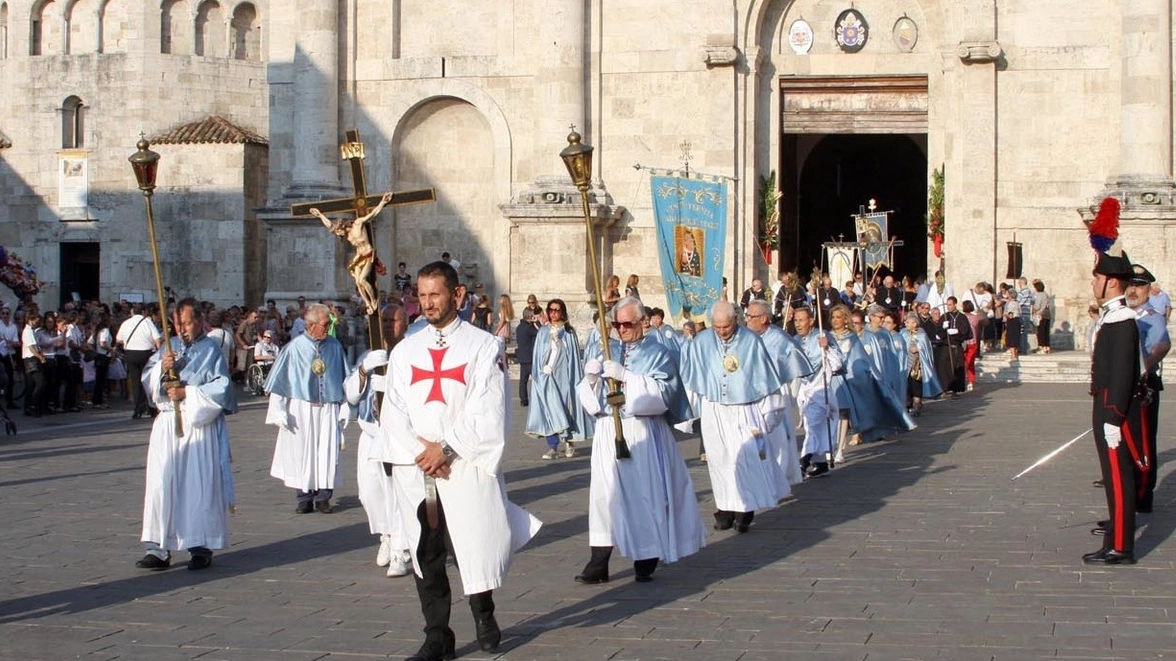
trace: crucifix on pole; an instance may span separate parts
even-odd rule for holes
[[[353,191],[353,197],[341,198],[296,204],[291,206],[291,216],[314,215],[334,234],[349,242],[356,252],[348,264],[348,271],[353,277],[367,314],[370,343],[373,348],[383,347],[384,341],[377,294],[376,277],[385,270],[377,255],[375,237],[371,221],[387,206],[398,206],[436,201],[433,188],[368,195],[364,167],[364,147],[356,128],[346,131],[346,140],[340,147],[342,158],[349,162]],[[355,218],[330,219],[327,213],[352,213]]]

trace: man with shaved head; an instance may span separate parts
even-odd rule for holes
[[[781,393],[782,382],[776,365],[757,334],[737,325],[737,311],[730,302],[720,301],[711,307],[711,327],[701,333],[684,349],[682,371],[685,388],[699,396],[702,431],[716,507],[714,528],[718,530],[734,528],[741,533],[747,532],[757,509],[773,507],[790,492],[790,485],[781,464],[774,459],[768,435],[786,419],[786,402]]]

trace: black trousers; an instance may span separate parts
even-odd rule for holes
[[[94,356],[95,368],[95,376],[94,391],[92,397],[92,404],[96,406],[104,405],[107,385],[110,361],[109,356],[99,355]]]
[[[519,399],[521,404],[525,406],[529,406],[529,388],[531,377],[532,362],[520,362]]]
[[[1121,426],[1122,438],[1117,448],[1108,448],[1102,424],[1097,417],[1092,421],[1096,448],[1099,459],[1108,508],[1110,526],[1103,538],[1105,548],[1125,553],[1133,553],[1137,499],[1136,477],[1139,470],[1135,458],[1142,450],[1140,431],[1140,400],[1133,400],[1125,424]]]
[[[127,373],[128,388],[134,405],[134,414],[139,415],[147,414],[148,409],[147,396],[143,389],[142,382],[143,371],[153,352],[149,350],[129,350],[125,352],[124,361]]]
[[[1156,389],[1153,393],[1151,402],[1143,406],[1142,417],[1143,428],[1140,433],[1144,436],[1145,451],[1148,461],[1148,470],[1140,475],[1137,487],[1137,511],[1152,511],[1154,492],[1157,484],[1159,464],[1157,450],[1157,437],[1158,415],[1160,400],[1160,390]],[[1150,379],[1153,383],[1158,383],[1159,379]]]
[[[447,556],[453,550],[442,503],[438,499],[438,526],[431,530],[428,523],[425,500],[418,505],[417,518],[421,525],[421,535],[417,550],[417,558],[422,576],[414,576],[425,624],[424,631],[427,639],[443,642],[454,634],[449,626],[452,598],[450,584],[445,567]],[[493,614],[494,604],[491,591],[469,595],[469,602],[475,621],[481,621]]]
[[[25,360],[36,363],[35,369],[30,370],[27,366],[25,372],[25,380],[26,384],[23,405],[26,413],[40,415],[47,412],[47,404],[45,396],[45,380],[47,363],[41,364],[34,358]]]
[[[3,369],[7,382],[4,392],[4,397],[6,406],[9,410],[13,407],[14,391],[16,387],[13,360],[11,356],[0,357],[0,369]]]

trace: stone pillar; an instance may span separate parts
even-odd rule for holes
[[[1121,81],[1121,121],[1118,168],[1110,183],[1110,188],[1122,198],[1125,208],[1140,205],[1173,204],[1171,95],[1172,91],[1171,43],[1171,12],[1169,0],[1122,0]]]
[[[292,183],[284,195],[288,198],[308,198],[338,195],[340,191],[338,174],[340,161],[338,120],[339,78],[338,0],[298,0],[295,9],[298,15],[294,59],[293,76],[295,103],[293,124],[294,134]]]
[[[537,94],[535,106],[538,110],[536,142],[536,149],[540,151],[548,150],[554,144],[556,153],[565,143],[569,124],[575,124],[579,132],[584,135],[586,144],[593,144],[592,130],[586,124],[587,120],[585,88],[587,84],[586,51],[587,34],[586,25],[586,3],[582,0],[546,0],[540,13],[541,36],[539,40],[546,48],[544,57],[537,62],[536,76]],[[539,162],[555,161],[549,158]]]

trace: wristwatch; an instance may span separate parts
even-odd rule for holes
[[[459,456],[453,448],[443,441],[441,444],[441,449],[446,459],[447,463],[450,463]]]

